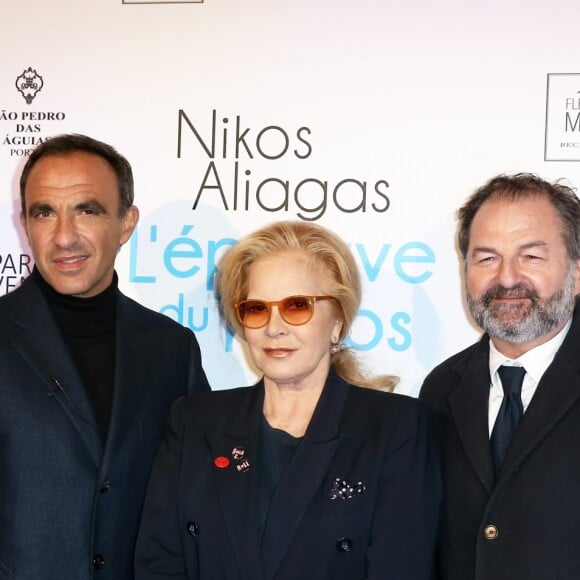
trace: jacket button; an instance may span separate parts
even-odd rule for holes
[[[104,566],[105,560],[102,554],[97,554],[93,557],[92,564],[93,569],[98,570],[102,569]]]
[[[350,552],[352,548],[352,541],[350,538],[344,537],[340,537],[336,543],[336,549],[340,552]]]
[[[98,489],[100,493],[104,494],[105,493],[110,489],[110,485],[111,487],[110,481],[106,480],[102,482],[101,482]]]
[[[484,530],[484,535],[486,539],[490,540],[494,540],[499,536],[499,532],[498,528],[494,525],[487,525]]]
[[[197,536],[199,533],[199,526],[198,522],[188,521],[186,525],[187,533],[192,536]]]

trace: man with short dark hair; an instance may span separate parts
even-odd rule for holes
[[[459,211],[459,245],[463,260],[467,303],[475,322],[486,331],[481,340],[436,367],[425,380],[420,396],[437,414],[446,489],[438,563],[441,580],[574,580],[580,575],[580,315],[575,301],[580,289],[580,202],[571,189],[559,183],[551,184],[530,173],[495,177],[474,193]]]
[[[0,300],[0,577],[22,580],[132,580],[134,546],[151,466],[171,402],[192,391],[210,389],[201,364],[200,350],[193,333],[168,318],[141,306],[118,291],[114,263],[119,249],[130,237],[138,221],[138,210],[133,204],[133,179],[130,164],[111,146],[82,135],[62,135],[43,142],[29,157],[20,180],[22,208],[21,219],[36,263],[32,275],[17,289]]]

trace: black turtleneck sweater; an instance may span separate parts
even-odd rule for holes
[[[102,439],[106,439],[112,403],[115,362],[115,336],[117,275],[115,274],[112,284],[100,294],[89,298],[82,298],[60,294],[47,284],[35,267],[32,274],[37,280],[51,312],[75,363],[87,392]]]

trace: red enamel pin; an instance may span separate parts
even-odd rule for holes
[[[228,467],[230,463],[230,461],[227,457],[223,456],[219,456],[214,459],[214,465],[218,468],[222,469]]]

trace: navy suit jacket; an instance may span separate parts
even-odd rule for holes
[[[327,382],[309,426],[272,499],[262,540],[257,517],[258,440],[263,406],[264,389],[262,381],[253,387],[195,395],[178,401],[172,409],[167,436],[160,449],[150,482],[136,552],[136,580],[186,579],[191,580],[345,580],[374,579],[421,580],[430,579],[440,497],[439,471],[432,443],[430,414],[419,402],[409,397],[354,387],[332,374]],[[366,486],[363,492],[350,499],[331,498],[336,479]],[[216,466],[215,458],[229,459],[227,467]],[[245,457],[236,459],[234,449],[243,448]]]
[[[30,277],[16,290],[0,299],[0,580],[125,580],[133,578],[133,553],[140,515],[155,451],[163,434],[166,415],[174,399],[194,390],[209,388],[201,364],[199,347],[193,334],[168,318],[142,307],[119,292],[117,302],[115,381],[108,437],[103,447],[85,388],[34,278]]]
[[[434,369],[424,382],[420,396],[437,414],[438,433],[441,440],[446,501],[439,554],[441,578],[447,580],[575,580],[580,577],[580,318],[577,306],[570,330],[551,364],[544,374],[512,440],[498,476],[494,479],[489,441],[488,406],[490,384],[489,363],[489,338],[486,334],[480,342],[457,354]]]

